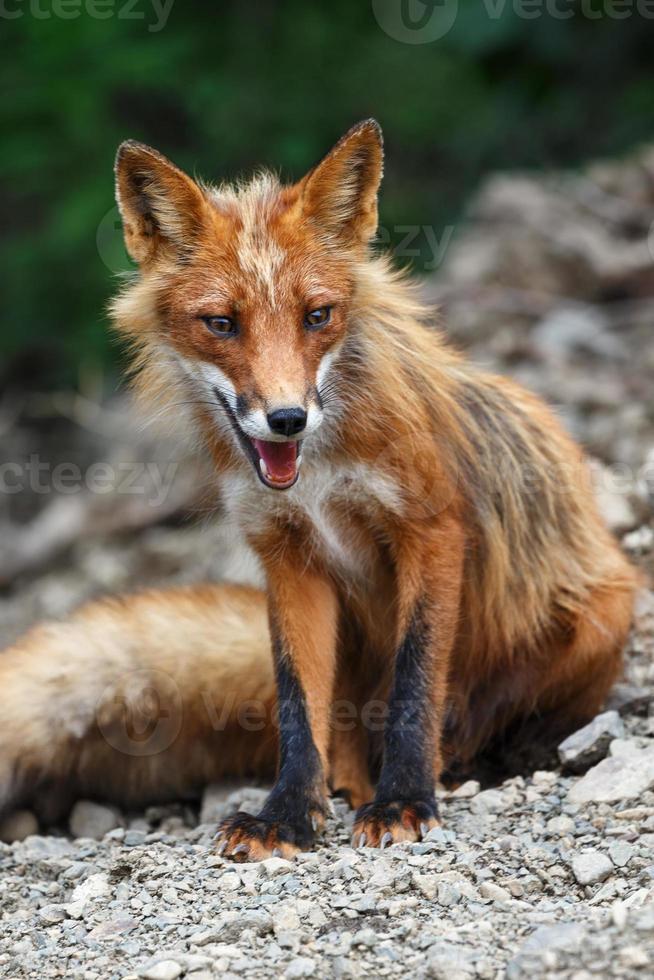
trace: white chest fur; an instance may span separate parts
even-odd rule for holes
[[[312,463],[304,466],[297,484],[290,491],[280,492],[268,489],[260,484],[254,473],[231,474],[223,478],[223,499],[230,517],[246,534],[265,531],[272,521],[301,515],[311,527],[313,547],[320,550],[325,558],[341,572],[354,577],[366,576],[374,556],[353,531],[349,516],[369,519],[371,525],[376,524],[384,513],[400,515],[404,506],[400,487],[378,469],[362,463],[335,466],[329,463]]]

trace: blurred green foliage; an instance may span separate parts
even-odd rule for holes
[[[409,44],[393,39],[381,28],[370,0],[334,0],[324,5],[298,0],[174,1],[164,27],[156,0],[89,0],[2,0],[0,19],[0,75],[3,91],[1,172],[4,220],[0,239],[3,307],[0,334],[0,360],[5,366],[19,354],[41,384],[73,382],[80,367],[112,364],[114,356],[103,313],[118,271],[128,268],[113,206],[112,162],[117,144],[128,136],[153,144],[190,172],[218,180],[266,164],[299,178],[355,120],[374,114],[385,128],[388,160],[381,219],[386,229],[412,224],[433,226],[436,231],[457,220],[467,196],[490,169],[575,165],[586,158],[623,152],[652,135],[654,21],[623,0],[544,0],[539,18],[523,14],[538,8],[533,1],[460,0],[452,30],[434,43]],[[396,5],[407,0],[377,0]]]

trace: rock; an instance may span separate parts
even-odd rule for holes
[[[371,928],[363,928],[354,934],[353,939],[353,943],[354,945],[366,947],[372,949],[377,945],[378,941],[377,934]]]
[[[17,845],[19,852],[26,862],[53,859],[60,859],[69,857],[72,851],[71,843],[64,838],[52,836],[39,836],[35,835],[28,837]]]
[[[633,555],[640,556],[647,554],[654,549],[654,530],[648,526],[644,526],[625,535],[622,539],[622,544],[625,549]]]
[[[7,843],[11,843],[24,840],[29,836],[38,834],[39,829],[39,825],[35,815],[31,811],[25,810],[18,810],[6,817],[0,824],[0,841]]]
[[[107,875],[103,873],[97,873],[91,875],[73,890],[71,898],[71,902],[85,902],[105,897],[111,892]]]
[[[433,901],[437,895],[439,883],[437,875],[427,875],[418,873],[414,873],[412,879],[415,886],[428,901]]]
[[[297,978],[308,977],[313,975],[315,971],[315,961],[307,957],[298,957],[291,961],[285,973],[289,980],[297,980]]]
[[[614,865],[621,868],[627,866],[634,855],[635,849],[632,845],[624,841],[617,841],[609,846],[609,856]]]
[[[594,802],[604,802],[608,803],[639,798],[644,793],[654,786],[654,748],[650,748],[635,753],[625,758],[607,758],[593,768],[575,784],[570,789],[567,798],[570,803],[581,805]]]
[[[547,823],[547,829],[550,835],[558,837],[573,834],[575,830],[575,822],[569,817],[563,814],[552,818]]]
[[[426,976],[438,980],[467,980],[476,973],[470,957],[470,951],[451,943],[438,942],[431,946],[428,952]]]
[[[617,683],[613,688],[607,701],[606,709],[618,711],[622,716],[629,713],[638,714],[645,713],[652,699],[652,693],[645,688],[626,683]]]
[[[283,932],[296,932],[300,927],[300,919],[296,908],[290,905],[277,908],[273,920],[273,927],[276,934]]]
[[[575,952],[580,948],[587,931],[581,924],[574,922],[563,922],[552,926],[542,926],[536,929],[527,939],[521,948],[520,953],[529,953],[553,950],[565,950]]]
[[[60,923],[67,918],[67,912],[65,908],[59,905],[46,905],[39,910],[39,916],[46,924],[56,924]]]
[[[506,805],[504,797],[500,790],[492,789],[481,792],[472,799],[470,804],[470,808],[473,813],[484,814],[492,814],[502,812]]]
[[[125,847],[136,847],[145,843],[145,839],[147,835],[144,830],[135,829],[131,829],[124,833],[123,840]],[[112,831],[114,834],[116,831]]]
[[[617,758],[626,758],[636,755],[646,747],[641,741],[625,738],[614,739],[609,748],[609,756]]]
[[[573,772],[581,773],[604,758],[612,741],[624,735],[624,725],[617,711],[608,711],[599,715],[591,722],[568,737],[558,747],[559,758],[563,766]]]
[[[508,891],[492,882],[483,882],[479,888],[479,892],[482,898],[489,900],[501,905],[511,903],[512,897]]]
[[[595,460],[593,464],[594,487],[596,500],[602,516],[606,524],[614,534],[621,535],[633,529],[638,522],[637,516],[631,503],[629,493],[625,493],[625,487],[616,487],[611,477],[610,471]]]
[[[72,837],[79,837],[97,839],[102,839],[105,834],[121,826],[121,814],[114,808],[98,804],[91,801],[77,801],[72,810],[69,819],[69,827]]]
[[[259,866],[261,872],[270,877],[275,877],[282,874],[287,874],[295,870],[294,863],[286,859],[278,857],[271,857],[261,862]]]
[[[130,932],[137,928],[139,924],[137,920],[129,916],[123,916],[105,920],[90,931],[87,938],[94,941],[100,941],[106,939],[114,939]]]
[[[448,908],[454,906],[460,902],[462,897],[461,892],[457,886],[449,882],[440,882],[437,888],[437,901],[439,905]]]
[[[614,871],[614,865],[608,856],[602,852],[595,850],[591,850],[572,856],[572,870],[577,882],[582,885],[591,885],[606,880]]]
[[[613,358],[620,358],[624,356],[624,350],[618,341],[609,331],[609,324],[606,318],[597,307],[571,306],[560,306],[549,313],[532,329],[531,342],[542,357],[556,363],[568,360],[572,353],[581,351],[599,354]]]
[[[465,799],[475,797],[480,791],[480,783],[475,780],[468,780],[451,793],[452,799]]]
[[[167,959],[158,961],[143,970],[139,975],[145,980],[176,980],[182,974],[183,970],[179,963],[173,960]]]

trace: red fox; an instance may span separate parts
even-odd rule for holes
[[[127,247],[140,271],[111,307],[116,325],[134,349],[137,388],[146,400],[188,416],[190,430],[213,459],[225,509],[264,567],[267,593],[222,584],[104,601],[83,609],[67,623],[39,627],[0,659],[0,692],[7,735],[0,758],[0,798],[5,808],[38,800],[55,812],[78,794],[132,803],[174,797],[231,772],[277,773],[277,780],[259,816],[237,813],[219,827],[218,850],[239,861],[309,849],[326,818],[330,790],[344,792],[356,808],[352,843],[376,847],[420,838],[438,823],[435,782],[444,769],[471,763],[493,738],[520,739],[520,722],[535,718],[542,734],[562,733],[596,713],[619,672],[638,579],[598,517],[582,454],[547,407],[516,384],[481,372],[447,345],[404,276],[373,250],[383,159],[381,128],[371,119],[353,127],[306,177],[288,187],[266,173],[236,187],[199,185],[153,149],[135,142],[123,143],[116,159],[117,195]],[[139,752],[138,717],[145,696],[154,698],[161,719],[153,748]],[[251,706],[260,706],[259,718],[244,719]]]

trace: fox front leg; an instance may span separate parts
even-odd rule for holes
[[[280,750],[278,778],[263,809],[256,817],[240,812],[224,821],[220,826],[217,841],[220,853],[235,860],[246,861],[262,860],[271,856],[291,857],[300,850],[309,849],[323,823],[328,810],[326,777],[329,743],[329,723],[336,654],[338,603],[331,584],[320,577],[301,571],[274,569],[269,576],[270,621],[278,692]]]
[[[405,610],[400,616],[400,635],[393,667],[393,678],[384,737],[384,758],[374,800],[360,807],[356,814],[352,839],[353,846],[378,846],[383,848],[395,842],[419,840],[438,824],[439,817],[435,794],[436,780],[441,768],[441,737],[451,651],[454,645],[459,617],[462,561],[451,561],[451,553],[463,555],[463,548],[453,547],[460,532],[455,522],[448,522],[426,537],[421,549],[415,541],[406,554],[406,561],[398,565],[400,590],[399,607]]]

